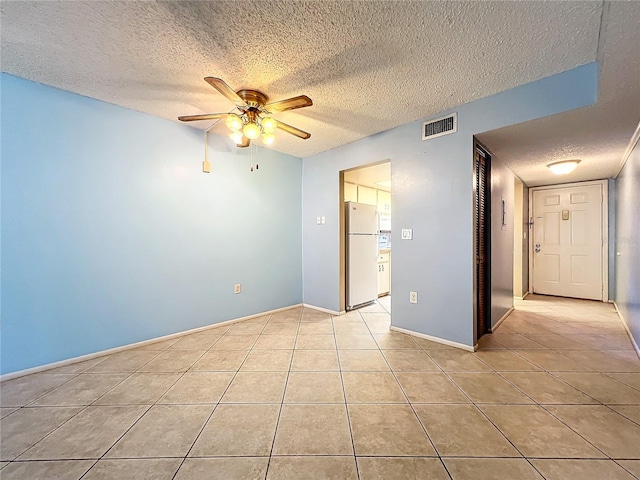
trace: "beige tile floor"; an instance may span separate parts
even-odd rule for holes
[[[533,297],[521,302],[495,334],[484,336],[475,354],[389,331],[389,299],[340,317],[300,308],[238,323],[5,382],[0,387],[1,414],[0,471],[1,479],[304,479],[484,479],[611,480],[640,478],[640,363],[611,304],[546,297]]]

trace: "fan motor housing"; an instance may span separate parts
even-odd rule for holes
[[[268,100],[268,96],[261,92],[256,90],[250,90],[246,89],[244,90],[240,90],[236,92],[238,96],[244,100],[249,106],[255,106],[260,107],[266,104]]]

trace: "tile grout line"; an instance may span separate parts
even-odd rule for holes
[[[349,410],[349,406],[347,398],[346,389],[344,383],[342,364],[338,349],[337,340],[335,329],[334,320],[332,315],[331,320],[334,341],[336,348],[336,355],[338,364],[338,368],[344,399],[345,410],[350,434],[353,453],[353,458],[356,470],[356,478],[360,480],[360,474],[355,445],[355,443]],[[358,312],[361,318],[363,316]]]
[[[52,430],[30,446],[12,460],[10,462],[17,460],[21,456],[28,452],[32,448],[50,436],[64,425],[88,409],[96,401],[114,388],[119,385],[132,376],[136,372],[131,373],[121,381],[91,403],[86,405],[50,406],[29,406],[39,399],[77,378],[88,372],[85,370],[71,378],[66,382],[46,392],[42,395],[33,400],[19,409],[24,408],[65,408],[82,407],[79,411],[57,427]],[[109,355],[100,362],[98,362],[87,369],[88,370],[108,359],[114,355]],[[99,457],[96,461],[82,476],[83,476],[103,457]],[[113,444],[107,451],[113,447]]]
[[[588,444],[601,453],[609,460],[615,460],[582,435],[561,419],[550,411],[545,407],[555,405],[557,404],[541,404],[531,398],[535,403],[535,405],[542,409],[566,427],[572,432],[580,437]],[[603,406],[619,414],[619,413],[612,409],[606,404],[594,398],[590,395],[569,383],[541,366],[530,361],[516,351],[509,349],[508,350],[533,364],[542,370],[542,373],[548,374],[578,391],[597,402],[596,406]],[[516,388],[520,389],[501,374],[504,373],[496,371],[503,379]],[[569,404],[569,406],[574,406],[578,407],[583,406],[595,406],[592,404]],[[593,373],[602,374],[603,372],[594,371]],[[587,364],[583,366],[590,368]],[[592,373],[590,372],[579,372],[582,373]]]
[[[137,373],[142,374],[178,374],[178,378],[167,388],[164,391],[144,412],[103,454],[98,460],[99,461],[103,459],[127,433],[131,431],[153,407],[160,405],[161,406],[166,405],[158,403],[169,390],[174,387],[185,374],[225,335],[226,331],[218,338],[214,341],[212,345],[193,361],[184,371],[161,372],[139,371],[162,354],[168,352],[172,346],[182,339],[191,334],[184,335],[176,338],[176,340],[147,362],[136,370],[132,375]],[[199,436],[213,414],[219,404],[216,403],[196,438]],[[195,442],[195,439],[173,476],[174,478],[186,458],[192,447]],[[182,351],[177,349],[173,351]]]
[[[627,472],[633,477],[637,479],[640,479],[640,477],[639,475],[632,472],[627,468],[623,465],[619,464],[620,460],[612,459],[613,462],[625,471]]]
[[[508,437],[482,409],[475,403],[474,404],[482,414],[504,437],[522,456],[522,457],[541,477],[545,478],[541,471],[531,462],[531,459],[536,457],[527,457]],[[504,372],[496,370],[490,365],[485,362],[483,362],[497,374],[501,378],[510,385],[516,389],[533,402],[533,404],[527,404],[541,408],[551,414],[540,404],[534,399],[528,395],[516,385],[502,375]],[[539,373],[549,373],[538,365],[521,356],[520,357],[539,368],[543,371]],[[573,432],[577,434],[578,433],[562,422],[563,424]],[[512,351],[512,349],[508,348],[506,350],[517,355],[517,352]],[[501,404],[505,406],[509,404]],[[528,405],[526,404],[518,404],[521,405]],[[591,442],[586,441],[591,445]],[[531,373],[537,373],[536,371]],[[494,405],[500,405],[499,403]]]
[[[220,404],[220,402],[230,387],[250,353],[253,347],[261,334],[258,334],[257,338],[247,352],[243,360],[219,398],[191,444],[172,477],[174,480],[196,443]],[[184,372],[183,376],[207,353],[213,348],[215,344],[227,334],[231,327],[229,327],[193,364]],[[266,326],[269,322],[268,320],[261,331],[263,331]],[[168,390],[160,397],[160,400],[166,394]],[[174,383],[170,389],[176,384]]]
[[[425,352],[440,369],[447,379],[461,391],[469,400],[469,401],[476,409],[502,436],[521,456],[524,459],[530,464],[527,458],[524,454],[513,442],[488,416],[468,394],[458,385],[444,368],[439,365],[429,354],[425,349]],[[496,373],[495,369],[480,359],[477,359],[484,364],[492,371]],[[497,457],[489,457],[492,458],[499,458]]]
[[[152,404],[147,410],[146,409],[139,418],[108,448],[104,452],[91,466],[80,478],[81,479],[87,475],[98,463],[115,445],[134,425],[138,423],[143,416],[156,404]],[[87,410],[91,406],[102,407],[109,406],[107,405],[97,405],[95,404],[99,399],[103,397],[137,373],[137,369],[136,371],[132,372],[125,378],[122,381],[115,385],[102,395],[95,399],[91,404],[87,406]],[[160,355],[160,353],[158,353],[139,368],[147,364]],[[126,405],[122,405],[123,407]]]
[[[394,371],[380,348],[380,345],[376,342],[378,346],[378,350],[383,358],[398,387],[402,393],[405,398],[407,403],[426,436],[430,444],[434,450],[438,458],[442,460],[437,448],[427,431],[414,408],[412,403],[409,399],[408,396],[397,377]],[[375,339],[371,330],[369,326],[364,322],[373,338]],[[449,475],[448,469],[445,468],[445,469]]]
[[[82,407],[79,411],[57,427],[52,430],[39,440],[34,443],[11,461],[13,461],[47,438],[64,425],[83,412],[92,406],[96,406],[94,403],[133,375],[136,372],[125,372],[130,374],[126,377],[90,403],[85,405],[65,405],[51,406],[47,405],[37,406],[31,405],[36,401],[72,381],[84,374],[93,375],[100,375],[100,373],[88,373],[86,371],[79,373],[75,376],[71,378],[66,382],[50,390],[33,400],[29,403],[19,408],[65,408]],[[101,363],[113,355],[109,355],[109,356],[97,364]],[[111,372],[104,372],[101,374],[116,374]],[[94,464],[98,462],[103,457],[99,457]],[[93,466],[82,475],[84,476],[93,467]],[[93,368],[93,364],[89,369]],[[107,451],[110,450],[111,446]]]
[[[304,306],[300,313],[300,318],[298,319],[295,338],[291,356],[282,394],[280,405],[276,422],[272,441],[264,476],[265,480],[267,479],[271,465],[275,443],[277,437],[277,433],[282,412],[284,405],[284,401],[287,389],[289,377],[293,360],[301,323],[304,313]]]
[[[526,361],[535,365],[540,368],[540,373],[548,374],[553,378],[560,381],[565,384],[588,397],[592,398],[591,396],[582,391],[577,387],[575,387],[556,375],[559,372],[551,372],[539,366],[525,357],[521,355],[513,349],[507,347],[505,350],[510,352],[522,358]],[[126,377],[119,383],[110,388],[110,389],[95,400],[91,404],[82,406],[83,408],[68,420],[64,422],[46,435],[40,440],[33,445],[38,443],[49,436],[55,431],[57,431],[60,427],[68,422],[73,418],[86,410],[89,406],[93,406],[98,400],[131,377],[138,371],[131,373]],[[584,437],[574,430],[567,424],[553,414],[554,413],[549,412],[545,406],[547,404],[541,404],[537,402],[532,398],[530,399],[534,401],[533,405],[538,406],[570,430],[580,437],[586,442],[594,448],[599,451],[601,450]],[[345,395],[345,403],[347,410],[347,418],[349,422],[350,433],[351,433],[352,446],[354,449],[354,455],[356,463],[356,469],[358,468],[357,463],[357,457],[355,457],[355,450],[354,443],[353,434],[348,413],[348,406],[346,396],[346,392],[343,379],[342,372],[342,365],[339,358],[338,350],[336,346],[336,356],[338,357],[339,365],[339,371],[340,371],[342,387],[343,391],[343,395]],[[635,390],[639,390],[637,388],[624,382],[623,381],[611,376],[611,374],[619,372],[603,372],[595,370],[594,371],[586,372],[578,371],[581,373],[585,373],[600,374],[615,381],[615,382]],[[496,374],[504,381],[515,389],[521,392],[525,397],[529,398],[529,396],[522,390],[508,379],[504,377],[505,372],[499,371],[488,365],[491,372]],[[72,377],[64,383],[58,386],[53,389],[49,390],[44,393],[31,402],[35,402],[39,398],[48,394],[67,383],[80,376],[86,373],[89,375],[99,375],[102,373],[91,372],[90,374],[86,371],[93,367],[93,366],[85,370]],[[236,371],[233,377],[227,386],[221,397],[222,398],[239,372],[241,367],[246,361],[249,355],[254,349],[257,341],[261,337],[259,336],[250,348],[241,365]],[[211,345],[192,365],[182,372],[182,374],[178,378],[160,397],[161,398],[169,390],[187,373],[188,373],[195,363],[201,359],[204,354],[212,349],[214,345]],[[280,409],[281,413],[284,403],[284,397],[287,388],[289,376],[292,366],[293,356],[295,352],[295,344],[293,349],[292,356],[289,362],[289,369],[287,372],[287,376],[284,389]],[[186,459],[193,446],[202,432],[202,431],[209,421],[219,403],[219,401],[214,407],[214,409],[211,413],[208,418],[205,422],[200,432],[192,444],[190,449],[186,456],[182,458],[182,462],[180,466],[183,464]],[[614,410],[610,404],[606,404],[594,399],[597,403],[596,402],[595,406],[605,406],[610,411],[625,418],[633,423],[638,423],[628,418],[624,415]],[[454,385],[461,390],[446,371],[436,362],[434,362],[437,367],[441,369],[444,376]],[[603,351],[595,349],[585,349],[583,350],[575,350],[578,351],[584,351],[597,352],[610,357],[615,357],[615,355],[611,355]],[[14,462],[19,463],[46,461],[46,460],[14,460],[7,462],[10,463]],[[15,411],[22,409],[27,408],[33,409],[40,408],[39,406],[31,406],[31,404],[27,404],[20,407]],[[98,461],[106,455],[106,451],[102,457],[98,458],[93,464],[83,475],[83,478],[98,462]],[[544,351],[549,351],[557,353],[560,355],[564,356],[563,352],[551,348],[545,347]],[[380,351],[386,363],[390,367],[389,363],[381,349],[377,341],[375,342],[378,346],[377,351]],[[417,347],[422,351],[427,354],[427,356],[433,360],[428,350],[420,345]],[[401,389],[406,398],[406,393],[400,384],[394,371],[390,369]],[[605,454],[605,458],[614,463],[620,466],[620,468],[624,468],[614,459]],[[532,466],[530,459],[534,459],[538,457],[531,457],[529,458],[522,456],[536,471],[538,471],[533,464]],[[279,414],[276,426],[276,431],[274,431],[274,439],[272,443],[272,450],[275,443],[275,439],[280,416]],[[548,404],[552,406],[559,405],[579,406],[583,406],[586,404]],[[364,322],[369,331],[372,336],[371,329],[364,319],[364,317],[361,312],[359,312],[360,316]],[[422,426],[427,436],[431,442],[435,450],[435,446],[431,440],[422,423],[418,417],[419,422]],[[138,423],[143,416],[147,413],[149,409],[147,409],[135,423],[134,421],[134,425]],[[485,405],[483,404],[476,404],[475,402],[471,401],[472,406],[473,404],[478,410],[480,405]],[[296,335],[296,340],[298,334],[300,330],[300,320],[298,323]],[[439,455],[436,449],[436,453],[444,466],[443,458]],[[266,327],[269,323],[269,321],[262,327],[264,328],[260,331],[263,333]],[[334,342],[336,341],[336,333],[334,328],[333,334]],[[566,335],[549,332],[559,336],[565,337]],[[415,411],[411,402],[408,402],[413,410],[415,416]],[[496,457],[472,457],[475,458],[498,458]],[[466,393],[463,391],[461,392],[471,400]],[[498,427],[489,419],[488,419],[494,426],[496,428]],[[157,400],[152,406],[152,407],[158,404]],[[126,434],[133,426],[133,425],[124,433]],[[115,444],[107,450],[107,452],[112,449]],[[333,318],[331,319],[332,327],[334,323]],[[506,402],[500,405],[508,405]],[[480,359],[481,363],[487,363],[485,362]],[[115,441],[119,442],[122,437]],[[160,457],[163,458],[174,458],[172,457]],[[170,348],[168,347],[163,351],[166,351]],[[571,360],[574,360],[569,357],[565,357]],[[150,359],[147,363],[153,360],[154,359]],[[11,412],[9,415],[13,414],[15,412]],[[270,454],[269,459],[270,463],[271,456]],[[173,476],[177,475],[177,470],[176,472]],[[530,350],[528,349],[519,349],[522,350]],[[535,350],[543,350],[541,349],[532,349]],[[105,359],[110,358],[108,355]],[[268,473],[268,465],[267,470],[266,476]],[[159,354],[152,358],[156,358]],[[585,367],[590,368],[586,364]],[[548,459],[548,457],[544,457],[542,458]],[[516,447],[516,451],[520,452],[519,451]],[[218,338],[214,344],[219,340]],[[497,430],[502,433],[500,429]],[[105,373],[111,373],[109,372],[102,372]],[[26,451],[19,455],[24,454]],[[621,360],[625,360],[622,357]],[[594,406],[590,404],[586,405]],[[181,458],[180,456],[175,458]],[[154,373],[152,372],[146,372],[149,373]],[[628,373],[626,372],[620,372],[623,373]],[[589,345],[584,345],[587,347]],[[508,438],[506,439],[510,442]],[[223,334],[220,338],[222,338]],[[480,410],[483,414],[482,410]]]

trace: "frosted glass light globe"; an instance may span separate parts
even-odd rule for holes
[[[250,139],[255,139],[259,137],[261,133],[260,127],[254,123],[247,123],[243,128],[243,132],[246,137]]]
[[[262,138],[264,144],[269,145],[273,143],[275,139],[275,135],[272,133],[264,133],[262,137]]]
[[[262,122],[262,127],[264,132],[267,133],[274,133],[277,128],[277,122],[275,119],[271,118],[264,118]]]
[[[243,137],[243,135],[241,131],[237,131],[232,133],[231,132],[230,136],[235,144],[239,144],[242,143]]]
[[[233,131],[238,131],[242,128],[242,124],[243,124],[242,120],[238,115],[234,114],[229,114],[226,118],[226,124],[229,129]]]

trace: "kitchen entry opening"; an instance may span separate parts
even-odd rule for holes
[[[391,175],[391,161],[387,159],[382,161],[361,166],[340,172],[340,285],[341,311],[352,310],[372,303],[380,298],[389,296],[391,292],[391,218],[392,214]],[[389,298],[384,298],[385,304],[390,305]]]

